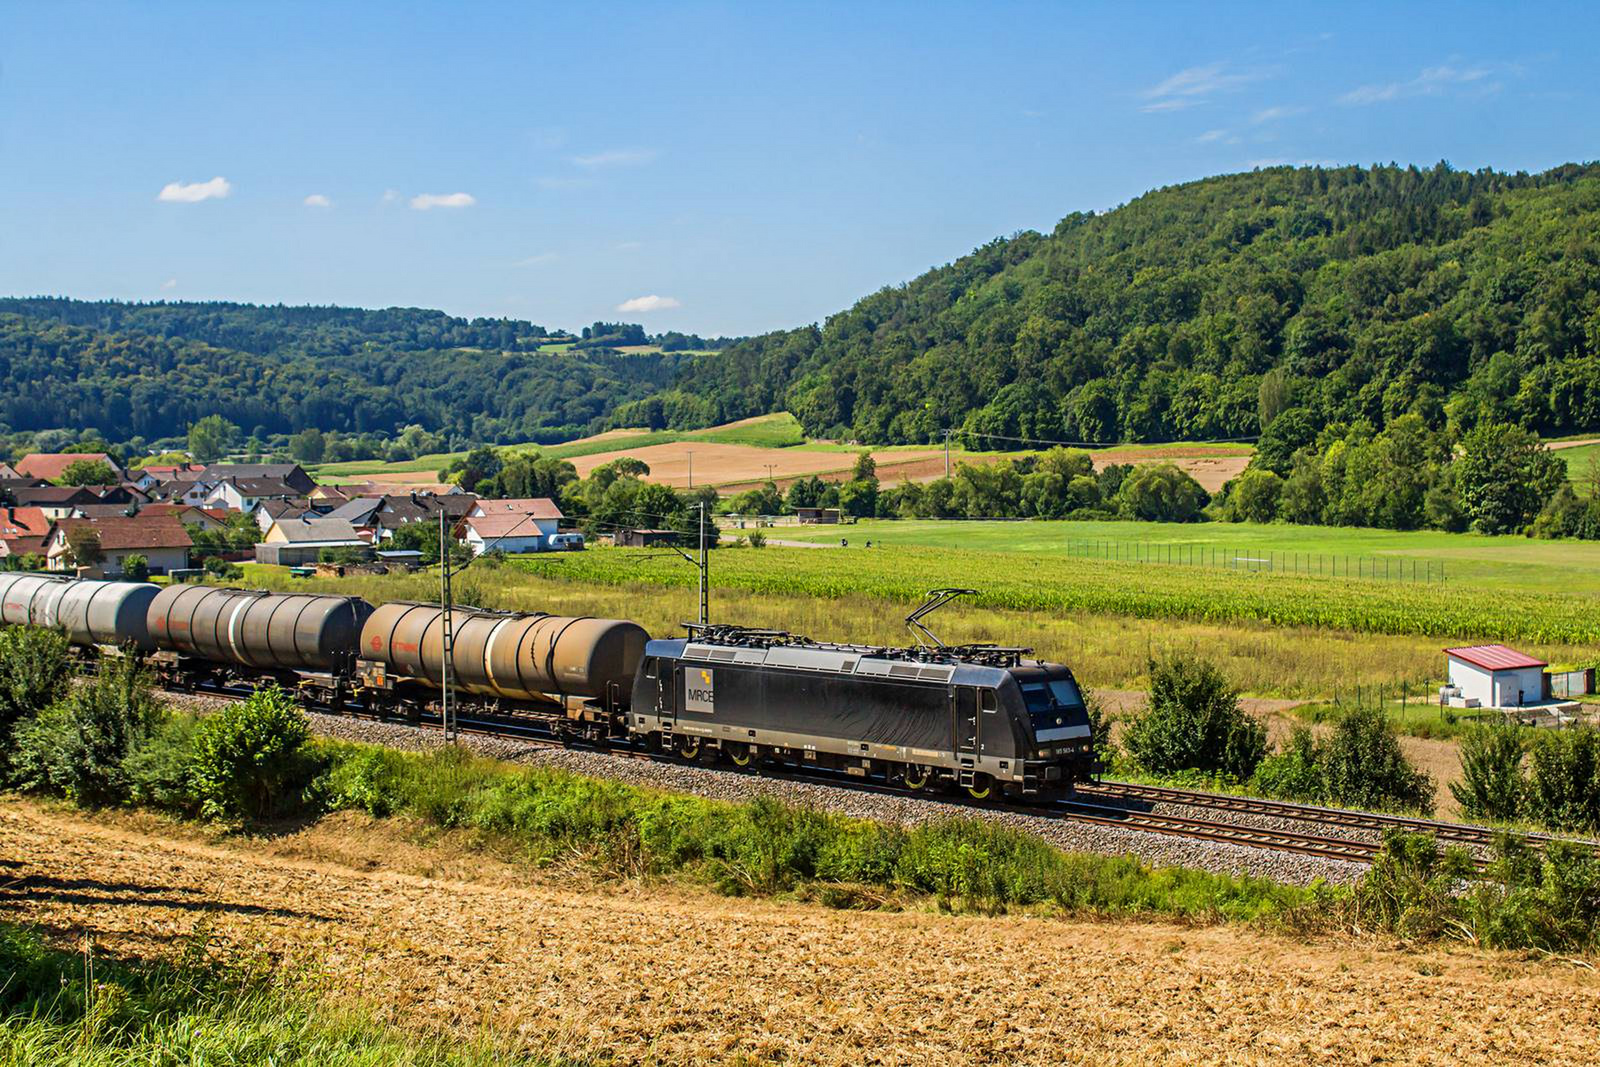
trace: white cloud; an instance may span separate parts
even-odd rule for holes
[[[384,191],[380,198],[381,203],[388,204],[398,202],[402,197],[401,191],[391,188]]]
[[[638,165],[652,161],[658,155],[654,149],[631,148],[602,151],[594,154],[572,157],[572,162],[578,166],[591,169],[605,167]]]
[[[670,297],[652,295],[637,297],[623,302],[616,307],[616,311],[631,313],[644,313],[678,308],[682,305],[677,299]]]
[[[307,195],[303,201],[304,206],[322,208],[332,208],[332,200],[325,195],[318,193]]]
[[[1275,72],[1268,70],[1231,71],[1227,63],[1221,61],[1182,70],[1140,93],[1140,97],[1151,102],[1139,108],[1145,112],[1166,112],[1180,110],[1202,104],[1215,94],[1236,90],[1248,84],[1270,77]]]
[[[547,264],[554,261],[559,257],[553,252],[545,252],[529,256],[513,263],[512,267],[529,267]]]
[[[157,196],[158,201],[171,202],[193,203],[215,198],[225,198],[230,194],[232,187],[230,182],[223,177],[217,176],[209,181],[191,183],[171,182],[162,188]]]
[[[1408,81],[1362,86],[1338,98],[1339,103],[1347,105],[1366,105],[1413,97],[1442,95],[1450,87],[1480,82],[1492,74],[1491,68],[1483,66],[1462,68],[1447,64],[1424,69],[1417,77]],[[1484,86],[1492,91],[1496,86]]]
[[[161,284],[161,288],[164,290],[171,290],[177,287],[178,283],[176,278],[170,278]]]
[[[1227,139],[1228,143],[1234,143],[1237,138],[1230,138],[1228,130],[1219,128],[1206,131],[1195,138],[1197,143],[1208,143],[1220,141]]]
[[[1264,123],[1291,117],[1304,113],[1307,109],[1303,107],[1289,106],[1275,106],[1258,111],[1251,117],[1250,122],[1258,125]]]
[[[472,195],[464,192],[459,192],[448,194],[420,194],[412,197],[409,202],[411,207],[416,210],[430,210],[437,207],[442,208],[463,208],[472,206],[477,202]]]

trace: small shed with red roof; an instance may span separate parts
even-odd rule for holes
[[[1478,706],[1494,708],[1515,708],[1545,700],[1544,673],[1548,663],[1501,644],[1446,648],[1449,684],[1460,691],[1460,695],[1469,707],[1474,700]]]

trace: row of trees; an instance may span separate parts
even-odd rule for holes
[[[1504,423],[1483,424],[1454,440],[1449,433],[1431,430],[1418,414],[1401,415],[1379,432],[1369,423],[1318,425],[1309,409],[1294,408],[1282,413],[1273,423],[1244,474],[1224,487],[1214,511],[1227,520],[1376,527],[1405,530],[1426,527],[1456,531],[1469,528],[1486,533],[1520,532],[1531,525],[1557,499],[1566,482],[1566,465],[1530,431]]]

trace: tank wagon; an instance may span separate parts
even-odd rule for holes
[[[565,710],[567,719],[591,724],[583,733],[597,738],[613,734],[617,717],[628,705],[637,668],[650,635],[636,623],[620,620],[489,611],[475,608],[451,609],[450,673],[452,684],[488,710],[549,712],[557,706]],[[437,604],[394,602],[379,607],[366,620],[360,634],[358,682],[368,694],[394,694],[401,702],[412,705],[433,701],[441,688],[445,654],[442,612]]]
[[[194,685],[273,680],[304,691],[326,703],[336,703],[346,696],[354,666],[357,636],[372,607],[361,598],[306,594],[282,594],[202,586],[174,585],[161,590],[148,605],[147,628],[157,650],[153,657],[159,677],[167,684]]]
[[[997,789],[1011,795],[1032,796],[1067,790],[1096,771],[1088,712],[1072,673],[1066,666],[1023,658],[1027,650],[976,646],[897,649],[813,642],[786,633],[730,627],[695,627],[689,639],[653,640],[645,648],[628,718],[628,731],[690,759],[715,750],[741,767],[763,757],[835,769],[857,777],[883,779],[916,791],[941,783],[965,788],[974,798],[985,799]]]
[[[124,649],[130,647],[141,653],[155,649],[146,622],[148,607],[157,595],[157,587],[147,583],[82,579],[22,573],[0,574],[0,623],[64,629],[73,645],[83,648]]]

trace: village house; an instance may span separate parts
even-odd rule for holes
[[[348,521],[331,517],[308,515],[275,521],[255,549],[256,562],[276,565],[297,566],[316,563],[323,549],[370,549],[370,541],[362,537]]]
[[[51,520],[71,517],[78,506],[95,505],[103,502],[99,496],[86,487],[66,487],[45,485],[38,487],[11,489],[11,496],[17,507],[39,508]]]
[[[50,531],[51,521],[41,509],[34,507],[0,508],[0,557],[34,555],[43,557],[45,541]]]
[[[186,526],[192,526],[206,532],[224,528],[228,526],[230,514],[226,509],[210,509],[187,505],[166,503],[153,503],[141,508],[138,514],[152,516],[169,515],[175,517]]]
[[[70,518],[58,519],[44,543],[48,569],[55,571],[70,571],[79,565],[71,559],[70,540],[75,530],[91,529],[98,539],[103,560],[93,568],[108,579],[123,575],[126,558],[131,555],[144,556],[151,574],[164,574],[176,569],[187,569],[192,541],[188,532],[176,518],[168,516],[138,516],[98,519]]]
[[[298,463],[261,463],[253,464],[231,463],[214,463],[205,468],[203,477],[214,484],[228,479],[264,480],[284,483],[298,495],[304,496],[312,492],[318,485],[315,481]]]
[[[54,482],[61,478],[68,467],[77,462],[105,463],[119,479],[125,475],[122,469],[106,452],[88,453],[33,453],[25,456],[14,465],[17,473],[21,476],[39,478]]]
[[[269,500],[288,501],[304,501],[303,494],[283,481],[266,478],[229,477],[217,482],[207,495],[203,503],[206,507],[220,507],[246,514],[252,513],[260,504]]]
[[[496,550],[511,553],[542,551],[570,546],[555,542],[563,514],[550,498],[527,498],[502,500],[478,499],[465,519],[465,541],[475,554]]]

